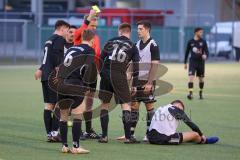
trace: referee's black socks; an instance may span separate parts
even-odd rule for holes
[[[108,127],[109,119],[108,110],[102,109],[100,113],[100,117],[102,132],[102,137],[104,138],[108,136]]]
[[[92,111],[87,111],[83,113],[85,121],[86,128],[86,132],[89,133],[91,132],[92,126]]]
[[[131,111],[127,110],[123,110],[122,113],[122,119],[124,127],[125,137],[126,139],[130,139],[131,135],[131,129],[130,131],[131,127]]]

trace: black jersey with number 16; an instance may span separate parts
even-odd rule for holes
[[[102,68],[101,72],[101,76],[110,76],[110,73],[116,71],[120,73],[126,73],[126,71],[130,62],[130,61],[135,62],[139,62],[139,53],[137,48],[134,43],[130,41],[131,40],[124,36],[119,36],[121,37],[116,37],[114,38],[109,40],[104,47],[102,52],[101,55],[101,59],[103,63],[101,67]]]

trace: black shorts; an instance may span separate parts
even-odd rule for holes
[[[149,141],[151,144],[166,145],[177,145],[182,143],[183,141],[183,134],[181,133],[176,133],[172,135],[169,136],[159,133],[154,129],[153,129],[148,133],[147,137],[148,136]]]
[[[133,96],[132,97],[132,102],[137,102],[152,103],[156,102],[154,93],[155,91],[156,81],[153,82],[153,88],[151,92],[150,90],[150,92],[146,94],[142,91],[144,91],[144,88],[141,87],[147,83],[147,81],[145,80],[139,80],[138,82],[137,93]]]
[[[85,84],[85,85],[90,87],[90,92],[96,92],[97,83],[97,79],[96,82],[88,84]]]
[[[204,62],[200,62],[190,61],[189,66],[189,76],[194,76],[196,75],[198,77],[204,77],[205,75],[205,64]]]
[[[81,88],[78,88],[78,86],[87,86],[80,80],[69,79],[64,82],[64,84],[59,86],[59,91],[57,95],[59,108],[62,109],[70,109],[68,108],[74,109],[76,108],[83,102],[85,93],[86,93],[85,91],[81,90],[82,91],[80,95],[75,95],[78,93],[77,90],[80,91]]]
[[[47,81],[43,81],[41,82],[42,84],[42,89],[43,93],[44,103],[56,104],[57,100],[57,93],[54,91],[49,87],[49,82]]]
[[[100,85],[99,98],[103,103],[110,103],[112,97],[114,92],[115,99],[117,104],[131,103],[131,99],[129,87],[126,75],[122,74],[123,75],[119,74],[120,75],[116,77],[118,78],[114,78],[110,79],[110,78],[106,76],[102,76],[100,81]]]
[[[70,109],[68,108],[74,109],[76,108],[83,102],[84,98],[83,96],[74,96],[60,95],[59,93],[58,98],[58,104],[60,109]]]

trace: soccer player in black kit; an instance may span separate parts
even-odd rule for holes
[[[44,55],[41,67],[35,72],[35,79],[37,80],[41,78],[42,88],[45,106],[44,111],[44,121],[47,134],[48,143],[49,142],[56,141],[60,141],[60,138],[58,133],[59,125],[59,117],[55,113],[52,115],[53,110],[54,112],[56,101],[57,103],[57,96],[55,92],[49,88],[49,77],[50,73],[57,70],[59,65],[63,62],[64,54],[64,46],[66,42],[65,40],[68,30],[70,26],[67,22],[60,20],[55,23],[55,30],[52,36],[45,42],[44,51]]]
[[[187,96],[187,97],[189,100],[193,99],[193,93],[194,79],[195,73],[199,80],[199,89],[200,87],[199,95],[200,99],[203,99],[204,78],[205,74],[205,61],[209,55],[208,48],[206,41],[202,38],[203,36],[203,29],[201,28],[196,28],[194,32],[194,38],[188,41],[186,50],[185,54],[184,65],[185,63],[184,68],[187,69],[187,62],[189,55],[189,51],[190,53],[189,66],[189,73],[188,71],[189,79],[188,87],[189,89],[189,93]]]
[[[95,50],[91,47],[93,44],[93,40],[95,33],[91,30],[84,30],[82,37],[82,44],[74,46],[68,49],[67,53],[64,59],[63,65],[60,66],[58,71],[57,76],[53,76],[51,79],[54,85],[50,86],[57,90],[58,96],[58,103],[60,110],[60,130],[62,142],[62,152],[66,153],[70,152],[74,154],[85,154],[90,152],[80,146],[79,142],[81,131],[81,122],[83,117],[83,113],[85,108],[80,106],[84,99],[85,94],[89,92],[91,88],[90,84],[96,81],[97,73],[97,68],[94,61]],[[67,141],[67,137],[68,129],[67,122],[70,111],[73,119],[72,134],[73,148],[69,149]]]
[[[66,43],[64,47],[64,54],[66,54],[67,50],[74,45],[74,34],[77,28],[76,26],[72,25],[71,25],[68,31],[68,33],[66,37]]]
[[[100,74],[101,78],[100,85],[100,90],[99,97],[102,102],[101,107],[100,118],[102,130],[102,136],[99,140],[100,143],[108,143],[108,126],[109,120],[108,111],[110,103],[113,93],[114,93],[117,104],[121,104],[122,110],[122,121],[124,126],[124,130],[126,139],[125,143],[140,143],[132,137],[130,132],[131,124],[131,107],[129,104],[131,101],[131,96],[127,79],[127,75],[126,72],[130,61],[134,62],[133,63],[133,87],[135,87],[137,83],[138,70],[139,54],[138,50],[133,42],[130,41],[131,30],[131,26],[127,23],[122,23],[119,27],[118,32],[119,36],[109,40],[104,47],[101,55],[101,59],[103,63]],[[132,88],[132,90],[136,90],[136,88]]]
[[[156,101],[154,93],[156,84],[156,74],[160,61],[160,53],[159,48],[156,42],[151,36],[150,34],[151,30],[151,23],[146,20],[142,20],[137,23],[138,35],[140,40],[135,44],[138,49],[140,57],[139,65],[139,70],[138,85],[136,94],[133,97],[132,95],[131,110],[132,123],[131,128],[131,135],[134,136],[135,128],[136,128],[139,117],[139,109],[142,101],[145,105],[147,113],[146,117],[147,121],[147,133],[151,122],[152,117],[154,114],[154,104]],[[122,136],[122,137],[117,138],[117,140],[124,140],[126,136]],[[144,142],[148,141],[146,135],[143,140]]]

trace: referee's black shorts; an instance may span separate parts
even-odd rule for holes
[[[150,144],[167,145],[177,145],[182,143],[183,141],[183,134],[181,133],[176,133],[172,135],[168,136],[164,134],[162,134],[158,132],[154,129],[153,128],[150,132],[149,130],[148,136],[147,134]]]
[[[119,73],[119,75],[114,78],[113,76],[110,80],[110,77],[108,76],[101,76],[100,85],[99,99],[104,103],[110,103],[111,99],[113,95],[114,94],[117,105],[118,104],[130,103],[131,101],[130,91],[129,88],[126,74],[123,74]]]
[[[44,103],[55,104],[57,103],[57,93],[50,88],[49,85],[49,81],[43,81],[41,82],[42,84],[42,89],[43,93]]]
[[[203,62],[194,61],[190,61],[189,64],[189,76],[194,76],[196,75],[198,77],[204,77],[205,75],[205,63]]]

